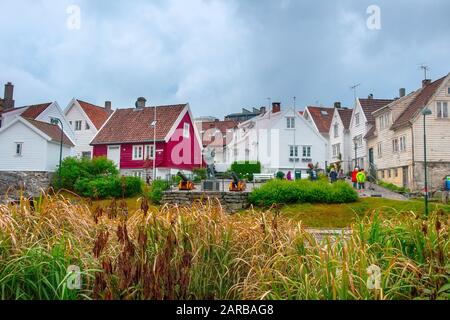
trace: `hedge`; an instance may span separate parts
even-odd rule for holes
[[[97,199],[128,197],[132,197],[142,193],[142,187],[143,183],[141,179],[136,177],[99,177],[94,179],[84,178],[80,179],[75,183],[74,190],[79,194],[86,197]]]
[[[231,171],[235,172],[239,177],[243,179],[247,179],[249,181],[253,181],[253,174],[261,173],[261,163],[259,162],[234,162],[231,166]]]
[[[313,182],[306,180],[291,181],[281,180],[273,180],[266,183],[262,186],[253,190],[248,197],[251,204],[258,206],[268,207],[274,204],[316,203],[322,203],[333,204],[354,202],[358,200],[358,194],[351,186],[344,182],[340,181],[333,184],[323,181]]]
[[[160,204],[162,199],[163,192],[170,189],[170,184],[168,181],[162,180],[154,180],[150,188],[150,190],[148,196],[152,202],[156,204]]]

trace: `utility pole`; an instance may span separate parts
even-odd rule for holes
[[[353,90],[354,96],[354,101],[356,107],[357,93],[357,89],[360,85],[361,87],[361,83],[357,84],[356,84],[350,87],[351,90]]]
[[[296,98],[294,95],[293,99],[294,105],[293,107],[294,111],[294,132],[293,130],[294,138],[293,137],[294,145],[294,168],[293,172],[294,176],[294,182],[296,179],[296,158],[295,151],[299,152],[298,148],[296,145],[296,108]]]

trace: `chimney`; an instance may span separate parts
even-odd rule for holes
[[[374,96],[372,95],[374,94],[369,94],[368,99],[371,100],[372,100]]]
[[[266,112],[266,106],[265,108],[264,106],[260,108],[260,114],[265,114]]]
[[[105,110],[109,112],[110,111],[112,110],[112,105],[111,101],[105,101]]]
[[[272,111],[273,113],[277,113],[281,111],[281,103],[279,102],[276,102],[272,103]]]
[[[399,94],[400,98],[404,97],[406,94],[406,89],[404,88],[400,88],[399,90]]]
[[[139,97],[136,102],[135,105],[137,109],[143,109],[145,107],[146,103],[146,99],[143,97]]]
[[[10,109],[14,108],[15,102],[13,99],[13,95],[14,87],[11,82],[9,82],[5,84],[4,95],[3,103],[4,107],[4,110]]]
[[[431,84],[431,79],[425,79],[423,80],[422,81],[422,88],[424,88],[430,84]]]
[[[334,108],[339,109],[341,108],[341,102],[335,102],[334,104]]]

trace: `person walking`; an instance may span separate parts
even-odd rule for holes
[[[337,180],[338,175],[337,174],[336,170],[333,168],[332,168],[329,175],[331,183],[335,183]]]
[[[358,189],[361,190],[365,190],[366,175],[364,169],[362,169],[357,173],[357,177]]]
[[[286,177],[288,181],[292,181],[292,175],[290,170],[289,172],[288,172]]]
[[[442,189],[442,203],[446,205],[449,201],[450,183],[450,175],[443,178]]]
[[[344,171],[342,168],[339,172],[338,176],[338,180],[345,180],[345,176]]]
[[[360,168],[356,167],[355,168],[352,172],[352,181],[354,189],[357,189],[358,188],[357,175],[359,173],[359,169]]]

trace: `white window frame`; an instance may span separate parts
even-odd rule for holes
[[[339,124],[337,123],[335,123],[333,127],[334,129],[334,138],[338,138],[339,136]]]
[[[355,116],[355,127],[358,127],[360,124],[360,113],[356,113]]]
[[[446,101],[439,101],[437,102],[436,103],[436,117],[439,119],[448,119],[449,117],[449,113],[448,102]]]
[[[92,152],[90,151],[82,151],[81,153],[81,157],[84,158],[92,159]],[[87,154],[88,154],[89,152],[89,156],[84,155]]]
[[[287,129],[295,129],[295,117],[286,117],[286,121]]]
[[[144,146],[142,145],[133,145],[132,150],[132,159],[133,161],[138,160],[144,160]]]
[[[90,126],[87,120],[85,123],[85,130],[90,130]]]
[[[144,159],[154,159],[155,153],[155,147],[152,143],[152,145],[145,145],[144,150]]]
[[[401,136],[399,139],[399,151],[401,152],[405,152],[406,150],[406,136]]]
[[[377,154],[378,158],[382,158],[382,144],[380,141],[377,145]]]
[[[190,124],[188,123],[184,123],[183,130],[183,137],[185,138],[189,138],[190,136]]]
[[[81,131],[82,129],[82,120],[79,120],[75,121],[75,123],[74,130],[77,131]]]
[[[394,153],[398,153],[399,151],[399,140],[398,138],[394,138],[393,140],[392,138],[392,152]]]
[[[302,154],[304,158],[311,158],[312,150],[312,146],[302,146]]]
[[[133,171],[132,173],[133,177],[137,177],[138,178],[143,179],[143,171]]]
[[[22,157],[23,155],[23,142],[16,142],[14,143],[15,145],[15,156],[18,157]]]
[[[289,148],[289,157],[292,158],[298,158],[299,153],[298,152],[298,146],[290,145]]]

